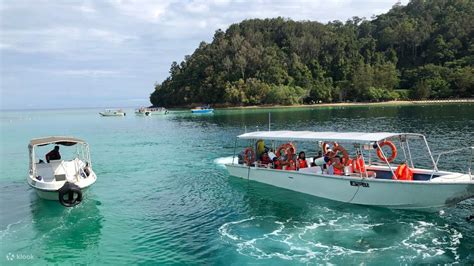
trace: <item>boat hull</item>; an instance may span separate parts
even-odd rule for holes
[[[404,209],[428,211],[437,211],[446,207],[452,206],[459,202],[474,196],[474,182],[447,183],[442,183],[431,181],[404,181],[366,178],[343,176],[333,176],[329,175],[304,173],[296,171],[285,171],[263,168],[247,167],[242,165],[228,164],[226,166],[231,176],[238,177],[271,185],[319,197],[341,202],[398,209]]]
[[[125,116],[125,113],[115,114],[109,114],[103,113],[99,113],[101,116],[106,117],[121,117]]]
[[[203,110],[191,110],[192,113],[197,114],[206,114],[213,113],[214,110],[212,109],[207,109]]]
[[[48,182],[41,182],[36,180],[30,175],[27,180],[29,185],[34,189],[35,189],[36,193],[40,198],[48,200],[59,200],[58,190],[64,185],[66,181]],[[94,172],[91,172],[90,176],[84,179],[82,179],[78,182],[72,182],[80,188],[83,193],[91,186],[96,182],[97,178]]]
[[[165,115],[168,113],[165,111],[156,111],[154,112],[136,112],[136,115],[141,116],[145,116],[160,115]]]
[[[36,193],[38,196],[39,197],[46,200],[50,200],[59,201],[59,198],[58,191],[49,191],[37,189],[35,188]],[[81,191],[84,194],[88,189],[88,187],[84,188],[82,188]]]

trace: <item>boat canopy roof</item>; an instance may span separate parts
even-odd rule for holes
[[[78,143],[86,143],[84,140],[72,137],[62,136],[52,136],[50,137],[46,137],[42,138],[32,139],[29,144],[30,147],[37,146],[43,146],[51,144],[57,144],[67,146],[72,146]]]
[[[411,133],[401,133],[379,132],[375,133],[355,132],[324,132],[302,131],[258,131],[256,132],[250,132],[237,136],[241,139],[263,139],[268,140],[291,141],[328,141],[364,144],[381,141],[390,138],[400,136],[408,136],[408,135],[421,137],[424,135]]]

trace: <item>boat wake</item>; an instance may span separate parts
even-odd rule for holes
[[[214,161],[214,163],[224,168],[225,166],[225,164],[231,164],[233,161],[234,159],[234,163],[236,163],[238,162],[238,158],[236,155],[233,159],[233,156],[227,156],[229,157],[224,157],[216,158]]]
[[[360,216],[352,223],[348,222],[355,217],[348,215],[343,216],[330,220],[321,220],[314,222],[302,222],[289,220],[281,221],[271,216],[258,216],[226,223],[219,228],[219,232],[223,240],[236,247],[236,251],[240,254],[258,259],[279,259],[302,263],[330,263],[343,264],[366,259],[370,257],[376,263],[384,261],[384,257],[398,258],[398,262],[419,262],[431,259],[435,261],[449,261],[459,258],[457,251],[462,234],[454,229],[422,222],[416,222],[405,224],[406,232],[397,231],[391,240],[379,237],[387,234],[386,229],[392,228],[394,224],[375,223],[371,224],[363,221],[365,217]],[[427,237],[433,240],[427,242]]]

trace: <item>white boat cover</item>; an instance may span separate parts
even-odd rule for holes
[[[241,139],[263,139],[267,140],[290,141],[324,141],[343,142],[364,144],[381,141],[390,138],[405,135],[403,136],[409,135],[421,137],[423,135],[410,133],[399,133],[379,132],[375,133],[353,132],[324,132],[302,131],[259,131],[255,132],[250,132],[237,136]]]
[[[41,146],[49,144],[54,144],[54,143],[63,145],[67,146],[71,146],[77,143],[85,143],[85,141],[77,138],[64,136],[52,136],[50,137],[46,137],[42,138],[32,139],[29,144],[30,147],[37,146]]]

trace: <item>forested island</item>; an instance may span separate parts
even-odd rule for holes
[[[413,0],[405,6],[396,3],[388,13],[376,16],[371,20],[355,17],[345,22],[335,21],[324,24],[312,21],[294,21],[283,18],[245,20],[231,26],[225,31],[217,30],[211,43],[202,42],[192,55],[186,57],[181,63],[173,62],[170,69],[170,76],[160,84],[155,84],[155,89],[149,99],[154,106],[174,107],[205,103],[221,106],[233,106],[271,104],[288,105],[306,103],[359,102],[417,99],[474,98],[474,0]]]

